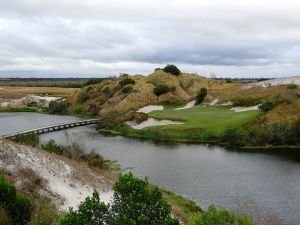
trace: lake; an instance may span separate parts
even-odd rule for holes
[[[247,212],[258,224],[287,224],[296,225],[300,223],[300,150],[282,150],[236,151],[217,146],[194,144],[182,144],[158,143],[127,138],[119,136],[111,136],[98,134],[93,125],[40,135],[40,142],[44,143],[51,139],[55,139],[58,143],[63,144],[74,142],[78,143],[87,151],[93,150],[108,159],[117,160],[122,167],[132,171],[139,177],[148,176],[151,182],[193,200],[204,209],[212,204],[241,213]],[[83,119],[78,117],[40,114],[36,113],[0,113],[0,134],[4,134],[61,122],[73,121]]]

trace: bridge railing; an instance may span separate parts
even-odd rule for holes
[[[15,137],[19,135],[24,135],[41,131],[48,130],[47,133],[48,132],[53,132],[57,131],[53,128],[62,127],[64,127],[59,129],[66,129],[71,128],[72,125],[76,125],[72,127],[87,125],[92,124],[94,124],[100,121],[100,119],[88,119],[90,120],[74,121],[62,123],[59,123],[43,127],[36,128],[34,129],[26,130],[9,134],[3,135],[0,136],[0,138],[10,138]],[[51,131],[48,129],[54,129]]]

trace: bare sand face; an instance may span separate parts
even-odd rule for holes
[[[143,113],[146,113],[147,114],[153,111],[160,110],[164,110],[164,107],[160,105],[148,105],[150,106],[146,106],[142,108],[141,108],[135,112]]]
[[[235,112],[243,112],[248,111],[259,110],[259,105],[255,105],[257,106],[245,107],[234,107],[229,110],[231,110]]]
[[[24,190],[26,190],[28,183],[33,184],[38,179],[40,184],[36,188],[39,193],[50,198],[61,210],[66,210],[70,207],[76,207],[88,196],[90,196],[95,188],[100,192],[101,200],[107,203],[111,200],[113,193],[111,188],[113,181],[108,178],[104,171],[102,172],[90,169],[88,165],[71,160],[36,149],[24,146],[0,139],[0,169],[8,173],[18,187]]]
[[[186,106],[179,108],[174,109],[176,110],[180,110],[192,108],[194,106],[195,106],[196,101],[194,100],[189,102],[186,104]]]
[[[179,121],[165,120],[159,120],[152,118],[150,118],[146,120],[139,124],[134,121],[128,121],[125,123],[135,129],[143,129],[149,127],[157,126],[168,125],[176,124],[177,125],[184,124],[184,123]]]
[[[300,85],[300,76],[296,76],[294,77],[280,78],[257,82],[244,86],[245,88],[258,87],[264,87],[264,88],[272,86],[283,85],[293,84]]]

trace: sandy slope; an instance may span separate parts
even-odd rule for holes
[[[36,190],[41,194],[49,197],[57,204],[60,209],[65,210],[71,207],[76,207],[86,197],[92,193],[94,187],[100,192],[101,199],[108,203],[112,195],[111,187],[114,179],[114,176],[104,171],[90,169],[85,163],[80,163],[63,157],[48,153],[42,150],[35,149],[25,146],[16,144],[12,142],[4,140],[0,140],[0,169],[12,179],[17,187],[29,192]]]
[[[290,77],[274,79],[263,81],[253,83],[249,84],[246,86],[247,88],[256,87],[268,87],[272,86],[281,85],[293,84],[300,85],[300,76],[296,76],[294,77]]]

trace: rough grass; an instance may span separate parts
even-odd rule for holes
[[[80,89],[76,88],[69,88],[49,87],[19,87],[1,86],[0,89],[0,98],[15,99],[21,98],[26,96],[30,94],[40,95],[47,96],[47,95],[52,96],[58,96],[65,97],[73,95]]]
[[[161,189],[164,198],[171,207],[172,209],[172,213],[183,222],[183,223],[187,225],[191,225],[192,223],[193,217],[196,215],[200,212],[202,212],[201,208],[194,203],[193,201],[186,199],[181,196],[171,192],[167,190]]]

